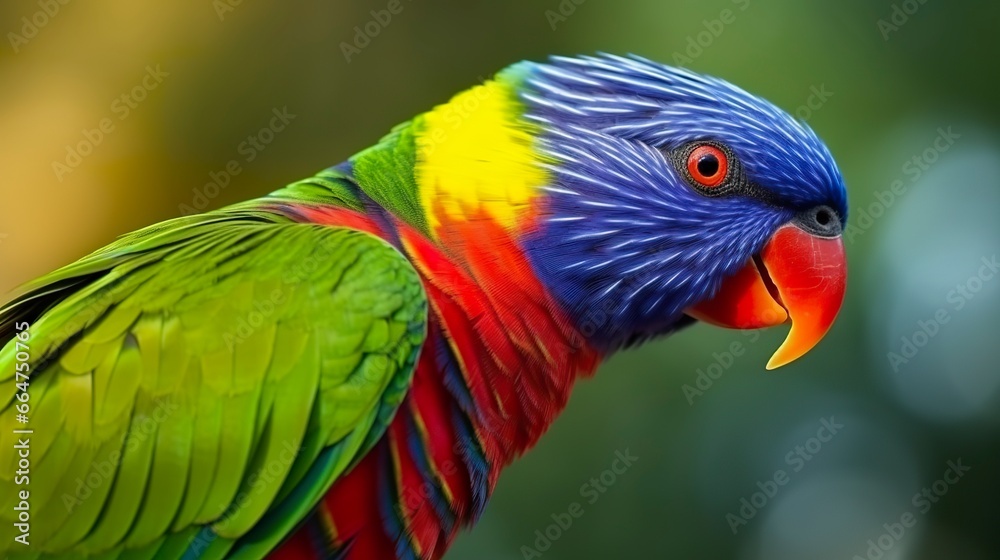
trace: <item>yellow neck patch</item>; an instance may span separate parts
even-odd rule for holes
[[[437,228],[443,223],[466,220],[474,216],[488,216],[509,230],[517,227],[546,179],[546,171],[539,165],[540,159],[533,147],[534,138],[529,128],[518,122],[520,106],[512,86],[501,81],[490,81],[459,94],[450,101],[419,117],[416,123],[419,136],[416,143],[417,157],[415,174],[421,202],[426,213],[430,234],[435,237]]]

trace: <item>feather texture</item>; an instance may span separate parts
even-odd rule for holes
[[[180,560],[341,558],[349,560],[441,558],[458,532],[480,517],[503,469],[537,442],[565,406],[576,380],[591,374],[609,353],[691,324],[684,309],[715,294],[723,280],[749,261],[778,227],[806,208],[824,204],[846,219],[844,184],[828,150],[805,124],[727,82],[644,60],[603,55],[519,64],[405,124],[346,162],[255,200],[145,228],[27,286],[0,310],[0,456],[1,552],[19,560],[70,558]],[[31,381],[34,469],[35,543],[29,551],[12,550],[12,489],[16,324],[31,322],[33,375]],[[740,187],[728,196],[710,196],[691,187],[676,154],[694,141],[724,144],[732,153]]]

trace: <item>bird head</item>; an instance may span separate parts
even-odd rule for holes
[[[414,189],[369,192],[373,198],[459,256],[470,249],[480,255],[517,245],[538,279],[591,346],[604,354],[677,329],[697,319],[729,328],[753,329],[791,323],[789,335],[767,365],[772,369],[798,358],[814,346],[831,327],[843,299],[847,271],[841,234],[846,222],[847,204],[843,179],[828,149],[810,128],[773,105],[722,80],[640,59],[604,55],[519,63],[397,129],[380,145],[356,158],[354,173],[364,179],[383,167],[365,164],[413,156]]]
[[[807,125],[769,103],[722,80],[634,57],[552,58],[548,63],[520,63],[501,74],[501,78],[516,83],[524,122],[530,128],[547,174],[541,199],[534,203],[536,220],[521,241],[538,275],[576,322],[582,334],[597,347],[609,351],[669,332],[696,319],[726,327],[748,329],[791,323],[789,335],[768,363],[769,370],[792,361],[809,351],[829,330],[842,303],[847,266],[841,236],[848,212],[843,179],[827,147]]]

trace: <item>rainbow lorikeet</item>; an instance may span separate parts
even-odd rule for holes
[[[828,331],[842,302],[846,271],[841,234],[848,210],[843,179],[829,151],[807,126],[766,102],[720,80],[636,57],[598,56],[519,63],[402,126],[349,160],[259,199],[150,226],[27,285],[0,310],[0,553],[15,559],[189,560],[278,558],[429,559],[442,557],[459,530],[480,517],[503,468],[534,445],[566,403],[575,380],[590,375],[609,354],[700,320],[735,328],[757,328],[791,322],[791,331],[768,365],[778,367],[806,353]]]

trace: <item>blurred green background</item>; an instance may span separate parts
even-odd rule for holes
[[[0,124],[0,293],[108,243],[114,236],[180,214],[183,205],[217,206],[259,195],[347,158],[399,123],[520,59],[600,51],[634,53],[726,78],[808,120],[836,155],[848,184],[852,211],[847,237],[851,276],[847,302],[829,337],[807,357],[774,373],[762,369],[784,332],[742,333],[700,326],[611,359],[593,380],[580,384],[567,411],[535,450],[506,473],[480,525],[460,539],[449,558],[729,558],[748,559],[1000,559],[997,519],[1000,418],[1000,275],[989,265],[1000,251],[1000,120],[997,22],[1000,4],[941,0],[808,2],[750,0],[664,1],[559,0],[492,2],[408,0],[367,46],[355,36],[388,1],[352,2],[52,0],[56,14],[39,16],[45,2],[5,0],[0,6]],[[295,118],[250,160],[244,141],[284,106]],[[203,187],[234,158],[243,170],[215,195]],[[575,504],[584,513],[564,529],[554,524]],[[66,151],[89,138],[93,147],[76,160]],[[152,71],[142,98],[124,99]],[[361,47],[347,60],[344,43]],[[635,458],[624,469],[616,454]]]

